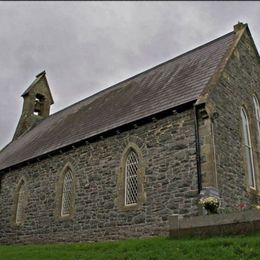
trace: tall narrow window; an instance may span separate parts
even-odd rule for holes
[[[253,160],[253,156],[251,142],[249,124],[247,114],[244,108],[241,109],[241,113],[243,128],[243,142],[245,154],[246,161],[247,167],[248,176],[249,186],[253,188],[255,188],[255,177]]]
[[[253,96],[253,99],[255,111],[256,122],[258,131],[258,136],[260,136],[260,109],[259,102],[256,96]]]
[[[22,180],[19,185],[17,193],[17,199],[16,216],[16,224],[20,224],[22,222],[24,213],[25,194],[25,184],[24,180]]]
[[[69,216],[71,211],[73,195],[73,174],[70,168],[68,168],[65,173],[64,176],[63,182],[62,199],[61,212],[61,216]]]
[[[125,172],[125,205],[130,205],[135,204],[137,203],[138,195],[138,175],[137,177],[138,172],[139,160],[138,156],[136,152],[132,150],[131,149],[126,159]]]

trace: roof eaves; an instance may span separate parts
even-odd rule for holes
[[[130,122],[125,122],[124,124],[116,125],[115,125],[111,128],[112,127],[102,129],[100,132],[97,132],[85,138],[77,140],[71,143],[67,143],[54,149],[52,148],[44,153],[26,159],[17,163],[7,166],[3,168],[0,167],[0,172],[3,172],[7,170],[7,169],[11,169],[18,166],[28,162],[36,160],[38,158],[46,157],[50,154],[54,154],[57,152],[70,147],[74,145],[94,138],[106,134],[104,133],[112,132],[118,129],[120,129],[128,125],[133,125],[137,123],[139,126],[139,122],[144,121],[145,121],[149,118],[152,118],[164,113],[168,111],[175,111],[179,109],[188,109],[189,107],[193,107],[196,101],[196,99],[194,100],[190,100],[186,102],[166,109],[162,111],[159,111],[155,113],[153,113],[141,118],[139,118]]]

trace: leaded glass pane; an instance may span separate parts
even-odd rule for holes
[[[128,205],[135,204],[137,203],[138,187],[138,180],[137,176],[139,163],[138,155],[133,151],[131,150],[128,155],[126,162],[125,169],[125,204]]]
[[[243,109],[242,108],[241,113],[243,128],[243,135],[244,149],[247,166],[248,178],[249,183],[250,187],[255,188],[255,176],[254,169],[253,158],[251,142],[249,125],[248,118],[245,110]]]
[[[72,204],[73,180],[72,170],[68,169],[64,176],[63,188],[62,199],[61,215],[64,216],[66,216],[70,214],[70,212]]]
[[[16,223],[18,224],[22,222],[24,211],[24,207],[25,191],[25,185],[23,180],[20,185],[20,187],[18,193],[17,205],[16,214]]]
[[[260,108],[258,100],[255,95],[254,97],[253,95],[253,98],[255,110],[256,121],[258,130],[258,135],[260,135]]]

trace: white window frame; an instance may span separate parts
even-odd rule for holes
[[[260,136],[260,108],[258,99],[254,94],[253,96],[253,100],[255,112],[256,121],[258,134],[258,139]]]
[[[131,149],[128,154],[125,163],[125,206],[129,206],[136,205],[138,202],[138,181],[139,161],[139,157],[137,153],[132,149]]]
[[[254,169],[254,165],[252,148],[250,132],[249,123],[247,113],[245,109],[243,107],[241,110],[241,114],[243,129],[242,127],[243,133],[243,138],[244,154],[246,161],[248,177],[248,181],[250,188],[255,189],[256,189],[255,173]]]
[[[63,177],[62,197],[61,206],[61,216],[63,217],[68,216],[71,214],[71,210],[73,197],[73,173],[71,169],[69,167],[68,170],[67,168]]]

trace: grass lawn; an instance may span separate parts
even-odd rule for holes
[[[179,240],[159,237],[144,239],[107,242],[87,243],[61,244],[42,245],[6,246],[0,245],[0,260],[12,260],[19,259],[29,260],[33,259],[38,260],[46,259],[50,260],[54,259],[71,260],[96,259],[177,259],[227,259],[231,260],[236,259],[260,259],[260,234],[256,235],[223,237],[203,239],[185,239]]]

